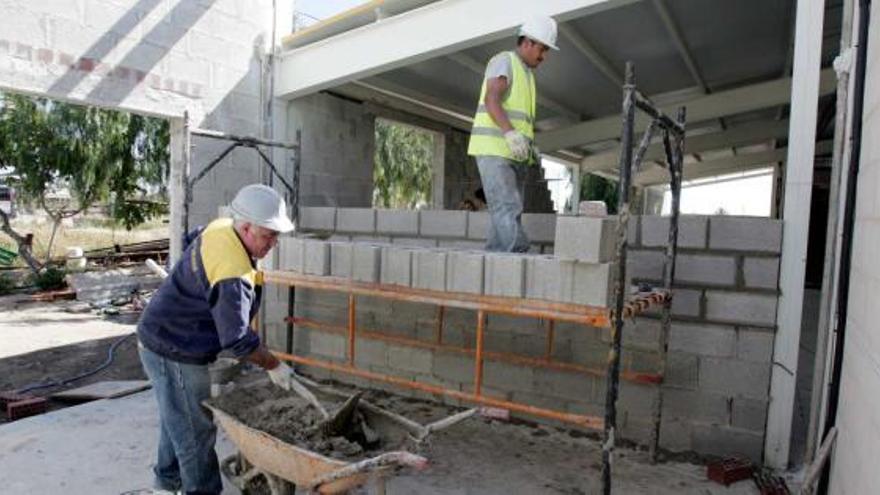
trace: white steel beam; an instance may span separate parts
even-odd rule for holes
[[[367,77],[410,64],[459,51],[463,49],[514,35],[515,29],[525,19],[538,14],[550,15],[560,22],[629,4],[638,0],[543,0],[539,2],[524,2],[513,8],[508,0],[447,0],[434,3],[283,53],[276,74],[276,90],[279,97],[291,99],[309,94],[347,82]]]
[[[690,74],[700,87],[704,93],[708,92],[708,88],[684,39],[678,27],[663,0],[653,0],[652,2],[675,45]]]
[[[719,132],[690,136],[686,139],[686,152],[690,154],[716,150],[732,147],[753,144],[787,135],[789,125],[788,120],[782,121],[770,121],[746,124],[735,127]],[[582,166],[585,171],[606,170],[616,167],[619,159],[619,148],[586,157],[582,162]],[[655,142],[648,147],[644,157],[644,161],[654,161],[665,160],[665,154],[662,142]]]
[[[824,0],[800,0],[797,4],[793,77],[790,119],[792,123],[789,134],[783,210],[783,238],[780,268],[780,295],[777,312],[775,339],[764,455],[766,464],[777,469],[787,469],[789,461],[792,415],[794,406],[803,305],[804,288],[811,200],[818,98],[821,93],[819,82],[823,36]]]
[[[662,106],[662,110],[669,115],[674,114],[677,106],[686,105],[688,124],[789,103],[792,85],[792,78],[783,78],[771,81],[701,96],[675,105]],[[616,114],[611,116],[590,120],[568,127],[537,134],[536,141],[540,148],[547,151],[578,146],[619,137],[621,124],[620,116]],[[829,94],[835,90],[835,77],[833,69],[822,70],[818,79],[820,95]],[[638,131],[644,130],[649,120],[638,111],[636,123]]]
[[[773,166],[776,163],[785,161],[790,151],[786,148],[756,153],[742,154],[726,158],[689,164],[683,167],[683,180],[690,180],[718,176]],[[666,169],[658,167],[653,167],[640,173],[635,177],[634,182],[637,186],[645,186],[665,184],[669,182],[669,175]],[[832,148],[832,140],[816,143],[816,153],[829,153]],[[811,158],[810,163],[814,163]]]

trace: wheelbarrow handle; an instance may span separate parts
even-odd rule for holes
[[[347,465],[335,470],[327,473],[315,479],[308,485],[307,489],[311,492],[316,493],[322,485],[328,484],[344,478],[390,466],[403,466],[412,467],[416,469],[424,469],[428,463],[427,459],[421,456],[404,451],[394,451],[381,454],[377,456]]]

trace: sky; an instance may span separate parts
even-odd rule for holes
[[[295,10],[303,15],[306,26],[315,20],[313,19],[325,19],[343,11],[367,2],[367,0],[295,0]]]

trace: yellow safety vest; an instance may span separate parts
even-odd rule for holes
[[[534,139],[534,131],[533,127],[536,107],[536,91],[534,75],[525,65],[515,52],[510,51],[505,53],[511,58],[512,80],[506,97],[502,102],[502,106],[514,128],[530,139]],[[468,148],[468,155],[487,155],[504,157],[513,160],[512,154],[503,136],[503,132],[489,114],[484,102],[487,88],[486,80],[484,80],[479,98]]]

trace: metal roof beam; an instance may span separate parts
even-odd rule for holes
[[[690,154],[758,143],[787,135],[789,124],[788,120],[774,121],[761,122],[745,124],[719,132],[690,136],[686,140],[686,151]],[[611,169],[617,166],[619,159],[619,148],[586,157],[582,162],[582,168],[588,172]],[[645,162],[665,160],[665,153],[662,142],[655,142],[648,147],[644,157]]]
[[[569,107],[552,98],[546,96],[539,90],[536,99],[538,104],[545,108],[553,111],[560,115],[569,119],[575,123],[581,120],[580,115],[575,112],[570,110]],[[485,66],[474,58],[464,53],[452,53],[446,57],[450,59],[477,74],[482,78],[485,72]]]
[[[792,78],[783,78],[702,96],[678,104],[660,107],[666,114],[674,114],[676,107],[683,104],[687,107],[687,120],[689,124],[744,112],[752,111],[787,103],[790,99]],[[621,122],[618,113],[610,116],[586,121],[567,127],[537,134],[536,140],[541,149],[548,151],[579,146],[618,137],[620,133]],[[833,69],[824,69],[820,75],[820,94],[829,94],[835,90],[835,75]],[[643,132],[648,122],[648,118],[639,114],[636,120],[637,130]]]
[[[565,24],[559,24],[559,31],[569,42],[573,46],[582,54],[611,82],[616,86],[623,86],[623,74],[617,69],[591,44],[579,33],[572,27]]]
[[[683,169],[683,180],[689,180],[735,173],[771,166],[777,163],[786,161],[788,151],[787,147],[769,151],[739,155],[723,159],[702,162],[685,165]],[[645,186],[665,184],[669,182],[669,175],[667,170],[659,167],[653,167],[639,173],[634,180],[636,186]],[[831,153],[833,142],[829,140],[816,143],[816,154]]]

